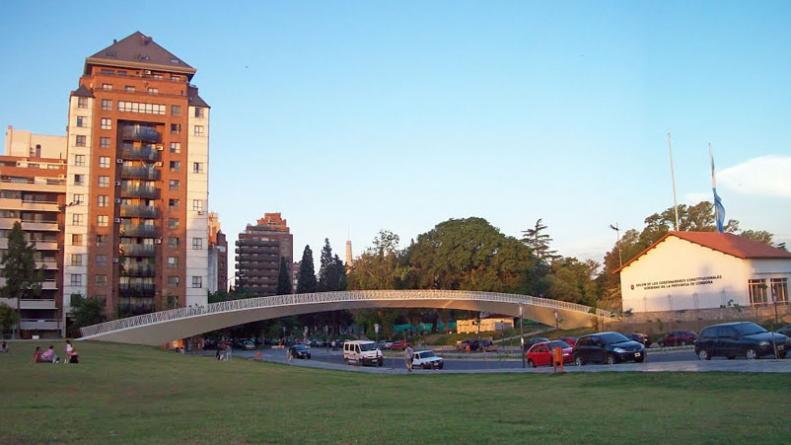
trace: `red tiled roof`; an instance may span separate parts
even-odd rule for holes
[[[661,243],[668,237],[673,236],[738,258],[747,259],[791,259],[791,253],[782,249],[772,247],[760,242],[729,233],[708,232],[670,231],[650,246],[627,262],[615,272],[619,272],[641,257]]]

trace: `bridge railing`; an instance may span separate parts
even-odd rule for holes
[[[85,337],[101,334],[118,330],[144,326],[191,317],[244,310],[295,305],[356,301],[399,300],[421,300],[452,299],[457,300],[498,302],[521,305],[529,305],[589,314],[596,317],[613,318],[613,313],[579,304],[524,295],[474,291],[448,290],[353,290],[347,291],[282,295],[225,301],[206,305],[180,308],[130,317],[106,322],[81,328],[81,335]]]

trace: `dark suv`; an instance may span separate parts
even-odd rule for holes
[[[787,350],[791,345],[789,338],[781,334],[771,333],[762,327],[752,322],[733,322],[708,326],[702,330],[695,344],[695,351],[700,360],[708,360],[715,356],[724,356],[731,359],[741,355],[749,359],[754,359],[764,356],[775,356],[773,342],[777,347],[777,358],[784,358]]]
[[[590,362],[595,362],[613,364],[624,361],[628,361],[643,362],[646,357],[644,345],[639,342],[630,339],[618,332],[603,332],[584,336],[579,338],[573,352],[574,361],[576,365],[581,366]]]

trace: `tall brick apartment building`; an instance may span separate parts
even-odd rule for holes
[[[65,313],[69,311],[70,295],[104,298],[108,317],[114,318],[180,306],[203,304],[207,302],[208,222],[208,158],[209,106],[198,94],[198,88],[190,83],[197,70],[139,31],[86,58],[77,89],[70,94],[67,133],[67,162],[66,201],[72,204],[66,208],[65,223],[63,280]]]
[[[277,290],[278,276],[281,257],[285,257],[286,264],[291,265],[293,256],[293,238],[286,220],[282,218],[280,213],[266,213],[263,218],[258,219],[255,225],[247,225],[245,231],[239,234],[236,244],[236,288],[247,290],[259,296],[275,295]]]

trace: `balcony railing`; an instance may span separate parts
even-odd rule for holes
[[[56,330],[60,329],[59,321],[55,319],[20,319],[20,329],[25,330]]]
[[[128,160],[157,161],[161,161],[161,154],[159,150],[148,148],[124,148],[121,152],[121,158]]]
[[[153,265],[124,265],[122,264],[120,268],[120,276],[137,277],[151,277],[155,276],[155,269]]]
[[[132,257],[149,257],[154,256],[155,252],[155,245],[139,244],[120,244],[121,256]]]
[[[159,199],[160,195],[160,189],[155,187],[133,186],[121,186],[121,196],[124,197],[142,198],[151,199]]]
[[[119,292],[122,297],[153,297],[155,292],[155,288],[154,284],[130,283],[120,283],[119,286]]]
[[[120,226],[120,236],[125,237],[132,237],[153,238],[157,236],[158,232],[157,227],[153,225],[143,224],[126,224]]]
[[[161,142],[161,134],[151,127],[138,125],[131,125],[123,128],[121,132],[122,139],[127,140],[133,140],[157,143]]]
[[[159,180],[161,175],[159,170],[149,167],[139,167],[123,166],[121,169],[121,177],[124,179],[136,179],[155,180]]]
[[[139,204],[141,205],[122,205],[120,209],[120,217],[132,217],[153,218],[157,218],[159,213],[157,206],[150,206]]]

